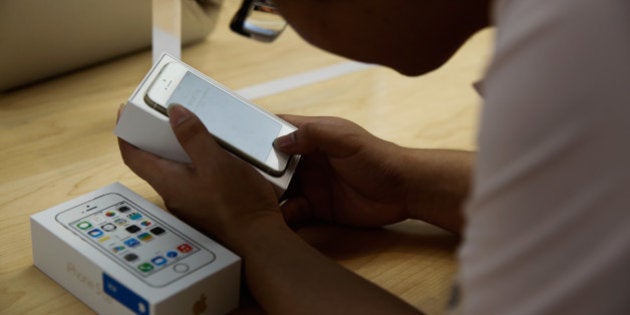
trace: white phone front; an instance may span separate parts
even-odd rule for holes
[[[198,116],[212,135],[225,147],[238,156],[254,165],[272,176],[280,176],[284,173],[291,156],[274,149],[273,142],[277,137],[291,133],[296,128],[278,117],[261,109],[245,100],[214,81],[203,78],[190,71],[183,65],[172,62],[165,65],[151,84],[144,98],[147,104],[158,111],[166,115],[168,106],[172,104],[179,104],[190,110]]]
[[[158,219],[123,196],[116,193],[109,193],[58,214],[55,220],[103,253],[145,283],[154,287],[162,287],[210,263],[215,260],[215,255],[209,250],[201,246],[164,222]]]

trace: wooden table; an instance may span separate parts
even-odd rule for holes
[[[113,182],[118,181],[162,207],[162,202],[157,194],[122,163],[113,133],[117,108],[126,100],[150,67],[151,53],[147,50],[11,92],[0,94],[0,314],[84,314],[92,311],[32,265],[29,216],[40,211]],[[486,30],[476,36],[443,68],[422,77],[408,78],[386,68],[375,67],[255,100],[257,104],[273,112],[306,115],[335,115],[353,120],[380,137],[408,146],[473,149],[480,99],[470,85],[480,78],[490,50],[492,31]],[[310,227],[300,231],[312,244],[343,265],[401,297],[429,314],[442,314],[456,265],[454,255],[458,239],[445,232],[420,222],[407,221],[383,229],[366,230],[337,227]],[[184,48],[183,60],[233,89],[237,89],[348,61],[305,44],[292,30],[288,30],[273,44],[263,44],[239,37],[227,30],[227,20],[236,8],[228,3],[223,11],[217,28],[207,41]]]

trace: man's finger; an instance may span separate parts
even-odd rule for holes
[[[308,202],[305,198],[301,197],[296,197],[286,200],[281,206],[281,210],[284,218],[288,225],[293,226],[298,226],[313,219],[313,214],[310,206]]]
[[[209,165],[213,165],[214,161],[221,160],[220,156],[227,155],[226,151],[218,145],[216,141],[203,124],[192,112],[180,105],[171,105],[168,110],[169,120],[172,128],[178,140],[191,159],[194,165],[198,167]]]
[[[130,144],[122,139],[118,138],[118,143],[123,160],[130,169],[140,177],[151,183],[171,183],[169,179],[181,177],[184,174],[190,172],[186,165],[161,158],[148,152],[142,150]]]
[[[292,133],[278,138],[274,141],[274,146],[278,149],[286,153],[293,154],[307,154],[316,151],[322,151],[331,157],[343,157],[351,154],[357,151],[361,145],[361,135],[368,135],[367,131],[352,122],[343,119],[330,117],[312,117],[290,116],[286,115],[282,117],[295,125],[299,128]]]
[[[302,116],[296,115],[280,114],[279,117],[285,120],[295,126],[299,128],[303,123],[310,122],[319,121],[326,118],[323,117],[317,116]]]

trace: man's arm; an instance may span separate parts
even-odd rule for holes
[[[392,68],[406,75],[419,75],[435,69],[445,63],[472,34],[489,25],[490,0],[300,0],[274,0],[283,16],[303,38],[318,47],[343,56],[364,62],[381,64]]]
[[[463,208],[465,200],[470,192],[474,153],[466,151],[454,150],[426,149],[408,149],[406,155],[401,158],[401,164],[408,166],[406,192],[407,198],[406,202],[407,212],[411,218],[421,220],[443,228],[457,234],[461,234],[464,223]]]
[[[337,264],[309,245],[283,223],[281,218],[258,218],[253,222],[237,227],[242,229],[246,226],[254,227],[235,235],[229,242],[234,250],[243,257],[245,276],[250,290],[267,312],[273,314],[393,314],[421,314],[419,311],[390,293]]]

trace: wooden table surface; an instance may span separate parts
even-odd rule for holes
[[[118,180],[149,200],[163,207],[160,197],[122,163],[113,133],[117,108],[127,99],[151,66],[151,53],[147,50],[24,88],[0,94],[0,314],[86,314],[92,311],[37,269],[32,262],[29,219],[30,215]],[[420,77],[409,78],[382,67],[374,67],[255,100],[256,104],[276,113],[341,116],[356,122],[378,136],[405,146],[473,149],[480,101],[471,84],[480,78],[489,55],[493,32],[486,29],[469,41],[448,64],[436,71]],[[328,226],[303,228],[299,232],[315,246],[341,264],[399,296],[429,314],[442,314],[456,267],[455,254],[458,239],[443,231],[420,222],[406,221],[383,229],[367,230]],[[228,20],[236,7],[227,3],[222,13],[217,28],[205,42],[186,47],[183,52],[183,60],[231,88],[237,89],[349,61],[310,46],[289,29],[273,44],[262,44],[232,34],[227,28]]]

